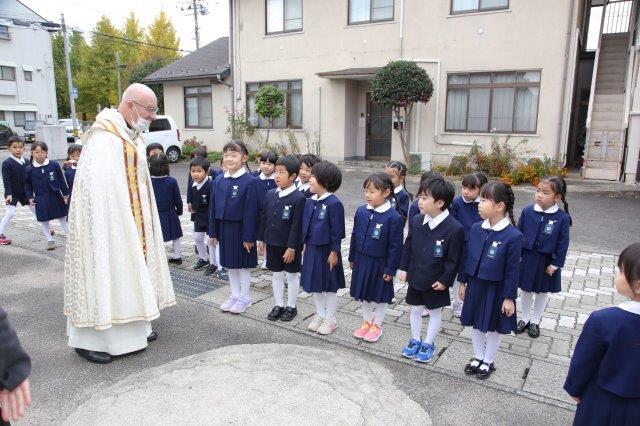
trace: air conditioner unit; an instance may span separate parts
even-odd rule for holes
[[[432,152],[415,152],[410,154],[411,166],[419,166],[421,171],[430,171],[432,168]]]

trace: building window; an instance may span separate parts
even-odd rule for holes
[[[0,121],[4,121],[6,120],[5,116],[5,112],[4,111],[0,111]]]
[[[25,69],[24,73],[24,77],[25,81],[32,81],[32,71],[26,71]]]
[[[537,127],[541,71],[519,71],[517,72],[508,72],[449,74],[447,85],[447,100],[445,130],[456,132],[491,133],[536,133]]]
[[[0,25],[0,39],[10,39],[9,27],[4,25]]]
[[[248,83],[246,87],[247,99],[246,101],[248,121],[252,126],[260,128],[267,128],[269,124],[267,120],[259,116],[255,110],[255,95],[258,91],[260,87],[271,85],[277,87],[286,93],[286,97],[285,101],[286,107],[286,113],[278,119],[274,120],[272,128],[302,128],[302,80],[296,80],[294,81],[264,82],[254,83]]]
[[[300,31],[302,30],[302,0],[266,0],[266,34],[273,34]]]
[[[394,19],[394,0],[349,0],[349,16],[348,21],[349,25],[386,21],[390,21]]]
[[[509,0],[451,0],[451,14],[472,13],[496,10],[508,9],[509,5]]]
[[[15,80],[15,69],[14,67],[4,66],[0,66],[0,80],[16,81]]]
[[[184,94],[185,116],[185,128],[213,128],[212,109],[212,87],[210,86],[184,87]]]
[[[14,126],[19,127],[24,127],[26,123],[26,121],[25,112],[14,111],[13,115],[14,117]]]

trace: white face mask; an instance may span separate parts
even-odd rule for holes
[[[150,120],[147,120],[141,117],[138,112],[136,107],[134,104],[134,108],[136,111],[137,116],[138,114],[138,119],[133,123],[131,125],[133,129],[139,133],[142,133],[149,129],[151,122]]]

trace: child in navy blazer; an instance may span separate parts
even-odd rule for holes
[[[272,283],[274,296],[276,304],[267,316],[269,320],[291,321],[297,314],[296,302],[300,282],[299,278],[302,243],[301,239],[302,221],[306,198],[295,186],[295,180],[299,171],[300,164],[298,159],[292,155],[287,155],[277,160],[274,175],[277,188],[267,192],[262,210],[258,238],[258,252],[266,257],[266,266],[272,273]],[[288,283],[288,299],[286,307],[284,303],[284,293],[285,275]]]
[[[527,332],[530,337],[537,338],[541,334],[539,325],[548,300],[548,293],[556,293],[561,291],[561,270],[564,264],[569,245],[569,229],[571,225],[571,219],[568,213],[568,205],[566,201],[566,184],[563,178],[558,176],[553,176],[545,178],[539,182],[535,197],[535,204],[524,207],[518,222],[518,227],[524,236],[524,242],[522,258],[520,266],[520,279],[519,286],[521,290],[522,318],[517,324],[516,334]],[[564,207],[564,211],[559,209],[558,204],[562,200]],[[531,312],[532,304],[534,308],[532,317]],[[536,294],[534,303],[532,293]]]
[[[72,144],[68,147],[67,154],[68,152],[67,158],[63,166],[64,173],[70,193],[69,198],[71,198],[73,186],[74,181],[78,162],[82,149],[82,145],[76,144]]]
[[[462,182],[461,195],[454,198],[450,210],[452,215],[463,227],[465,231],[465,242],[468,238],[469,230],[473,224],[482,221],[478,209],[478,205],[480,201],[479,193],[481,189],[488,181],[486,175],[481,172],[476,172],[465,176]],[[460,317],[462,311],[463,303],[458,296],[460,283],[456,280],[453,287],[453,291],[454,299],[452,305],[452,309],[454,317]],[[463,260],[461,264],[464,264],[464,255]]]
[[[313,195],[310,189],[311,168],[322,160],[314,154],[305,154],[300,157],[300,170],[299,177],[296,183],[298,190],[304,194],[306,198],[310,198]]]
[[[573,425],[636,425],[640,424],[640,344],[640,243],[636,243],[623,250],[619,257],[615,285],[617,292],[629,299],[618,306],[593,312],[584,325],[573,354],[564,388],[578,403]]]
[[[342,178],[340,170],[336,165],[327,161],[323,161],[314,165],[311,172],[310,189],[314,195],[306,201],[303,217],[302,238],[304,245],[303,261],[301,275],[301,281],[304,291],[313,294],[316,307],[316,315],[308,326],[308,330],[327,335],[334,331],[337,326],[335,315],[337,310],[337,290],[345,287],[345,281],[341,255],[341,242],[345,235],[345,225],[344,208],[341,202],[334,194],[340,187]]]
[[[211,194],[213,182],[209,176],[209,161],[205,158],[197,156],[190,161],[190,174],[192,179],[192,183],[188,190],[187,198],[190,202],[188,208],[191,215],[191,219],[194,223],[194,240],[198,257],[198,262],[194,265],[193,270],[198,271],[204,270],[206,276],[212,275],[216,270],[218,266],[215,255],[216,249],[212,241],[205,241],[209,225],[209,213],[211,202]]]
[[[11,137],[8,141],[8,145],[10,156],[2,162],[2,177],[4,188],[5,215],[0,223],[0,245],[6,245],[11,244],[11,240],[5,236],[6,229],[15,215],[17,203],[19,203],[23,206],[28,206],[34,215],[36,215],[35,206],[30,204],[25,192],[25,172],[28,162],[23,158],[24,146],[23,140],[19,137]]]
[[[436,350],[435,339],[441,329],[442,317],[442,308],[450,305],[449,289],[455,281],[464,247],[464,229],[448,211],[455,194],[454,185],[441,177],[434,177],[423,181],[418,192],[421,214],[414,217],[410,232],[406,239],[402,256],[400,279],[409,282],[406,301],[411,307],[410,316],[411,338],[408,344],[402,351],[402,356],[421,362],[427,362],[431,360]],[[422,311],[428,309],[430,318],[426,336],[422,340]]]
[[[173,252],[167,261],[171,264],[182,264],[181,253],[181,242],[180,240],[183,235],[179,217],[183,212],[183,204],[176,178],[169,176],[169,163],[168,158],[165,154],[159,153],[149,159],[149,169],[152,180],[152,184],[161,226],[164,242],[171,241]]]
[[[390,194],[389,199],[393,208],[399,212],[405,222],[407,219],[410,205],[412,201],[411,195],[404,188],[407,171],[407,167],[404,163],[397,161],[390,161],[385,167],[384,171],[391,179],[394,185],[394,189],[392,194]]]
[[[487,379],[495,369],[494,359],[500,344],[502,334],[509,334],[516,329],[515,301],[519,279],[519,263],[522,250],[523,238],[521,232],[514,226],[513,209],[515,197],[510,186],[502,182],[491,182],[483,186],[480,195],[479,212],[484,221],[471,226],[466,246],[465,263],[459,275],[460,287],[460,299],[464,301],[461,318],[462,325],[473,327],[472,338],[474,356],[464,369],[465,373],[481,379]]]
[[[275,189],[277,186],[274,179],[275,175],[274,175],[276,163],[278,159],[278,155],[271,151],[266,150],[261,153],[259,160],[260,160],[260,165],[259,170],[251,172],[251,175],[255,177],[257,182],[256,188],[258,200],[258,215],[261,215],[267,192],[272,189]],[[266,254],[262,262],[261,266],[263,269],[267,268],[266,263]]]
[[[415,199],[409,207],[407,220],[409,228],[409,232],[411,230],[412,220],[416,215],[420,214],[419,205],[419,198],[417,194]],[[424,181],[433,177],[444,177],[441,173],[434,171],[426,171],[421,175],[419,185],[421,185]]]
[[[220,306],[220,310],[235,313],[243,313],[251,306],[250,290],[251,278],[249,269],[257,266],[256,236],[259,222],[258,213],[258,199],[255,178],[250,175],[246,167],[246,162],[248,158],[248,151],[245,144],[241,141],[232,140],[223,146],[223,162],[226,172],[215,179],[212,191],[208,232],[215,245],[220,244],[220,265],[227,268],[231,290],[231,294],[227,301]]]
[[[365,181],[363,185],[366,204],[359,207],[355,214],[350,246],[349,259],[352,271],[350,293],[353,298],[361,303],[363,323],[354,333],[354,337],[371,343],[378,341],[382,333],[382,325],[388,304],[393,300],[393,279],[399,265],[402,247],[404,222],[399,214],[387,199],[393,189],[391,179],[383,172],[371,174]]]

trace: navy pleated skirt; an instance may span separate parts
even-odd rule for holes
[[[463,326],[470,326],[483,332],[497,332],[503,334],[509,334],[516,329],[517,320],[515,312],[510,318],[502,313],[502,306],[504,299],[502,296],[503,290],[503,285],[499,282],[487,281],[472,277],[467,285],[463,308],[460,320]]]
[[[304,291],[308,293],[335,292],[341,288],[345,288],[345,284],[344,271],[340,254],[338,254],[338,263],[330,272],[327,260],[331,251],[330,245],[315,246],[317,245],[307,244],[304,251],[301,273],[301,283]]]
[[[243,242],[241,237],[242,233],[242,221],[228,221],[224,220],[220,221],[219,228],[220,260],[221,266],[230,269],[244,269],[257,267],[257,252],[255,244],[249,253],[244,249]]]
[[[589,384],[582,398],[582,400],[577,406],[574,422],[574,426],[601,425],[632,426],[640,425],[640,398],[624,398],[609,392],[599,386],[593,379]]]
[[[361,301],[379,303],[391,303],[394,295],[393,280],[386,282],[383,278],[386,261],[386,259],[372,257],[361,253],[357,253],[354,260],[354,267],[352,274],[350,288],[350,295],[356,300]]]
[[[163,240],[166,242],[175,240],[181,238],[183,234],[179,218],[175,210],[170,210],[166,211],[158,211],[163,236]]]
[[[52,220],[66,217],[68,214],[68,205],[64,203],[63,197],[60,192],[48,191],[47,192],[36,194],[34,200],[36,204],[35,211],[36,209],[36,217],[38,222],[46,222]]]
[[[561,291],[561,270],[559,269],[550,277],[546,272],[546,268],[553,263],[552,254],[543,253],[533,250],[525,250],[523,252],[520,268],[520,283],[519,288],[526,292],[543,293],[556,293]]]

